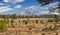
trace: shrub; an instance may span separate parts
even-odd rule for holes
[[[28,28],[30,30],[32,30],[32,25],[29,25]]]
[[[54,30],[58,30],[58,26],[56,24],[53,29]]]
[[[42,35],[45,35],[45,33],[42,33]]]
[[[14,23],[13,19],[12,18],[11,23]]]
[[[41,20],[40,23],[44,24],[43,20]]]
[[[27,20],[23,20],[24,23],[27,24],[28,24],[28,21]]]
[[[59,19],[58,15],[54,15],[54,19],[56,23],[57,23]]]
[[[14,23],[13,25],[14,22],[12,18],[11,23],[11,27],[15,27]]]
[[[20,19],[19,22],[20,24]]]
[[[41,30],[46,32],[50,30],[47,28],[44,28]]]
[[[32,30],[32,28],[35,28],[35,25],[30,25],[25,27],[28,27],[29,30]]]
[[[15,26],[12,22],[11,25],[11,27],[15,28]]]
[[[35,28],[35,25],[34,25],[31,27]]]
[[[7,30],[7,23],[4,21],[0,21],[0,32],[3,32]]]
[[[35,24],[38,24],[38,20],[34,21],[37,23]]]
[[[58,35],[58,33],[55,34]]]
[[[51,19],[49,19],[48,22],[53,22],[53,20]]]

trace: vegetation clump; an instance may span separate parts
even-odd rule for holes
[[[41,20],[40,23],[44,24],[43,20]]]
[[[46,22],[54,22],[52,21],[54,20],[50,19]]]
[[[54,15],[54,19],[57,24],[59,19],[58,15]]]
[[[11,27],[15,28],[14,22],[12,18],[11,23]]]
[[[30,30],[32,30],[32,26],[30,24],[28,28]]]
[[[42,35],[45,35],[45,33],[42,33]]]
[[[38,20],[34,21],[37,23],[35,24],[38,24]]]
[[[23,20],[23,23],[28,24],[28,21],[27,20]]]
[[[35,25],[30,25],[29,24],[28,29],[31,30],[36,27],[35,26]]]
[[[5,32],[7,29],[7,23],[3,20],[1,21],[0,22],[0,32]]]
[[[55,23],[53,30],[58,30],[58,27]]]
[[[57,35],[58,35],[57,31],[56,34]]]

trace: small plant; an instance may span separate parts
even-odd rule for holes
[[[24,23],[27,24],[28,24],[28,21],[27,20],[23,20]]]
[[[58,33],[55,34],[58,35]]]
[[[38,24],[38,20],[34,21],[37,23],[35,24]]]
[[[35,28],[35,25],[34,25],[31,27]]]
[[[19,22],[20,24],[20,19]]]
[[[48,22],[53,22],[53,20],[51,19],[49,19]]]
[[[0,32],[3,32],[7,30],[7,23],[6,22],[2,20],[1,22],[0,20]]]
[[[43,20],[41,20],[40,23],[44,24]]]
[[[47,28],[44,28],[41,30],[46,32],[50,30]]]
[[[9,18],[8,16],[6,21],[7,21],[8,24],[9,22]]]
[[[13,19],[12,18],[11,23],[14,23]]]
[[[32,30],[32,28],[35,28],[35,25],[30,25],[25,27],[28,27],[29,30]]]
[[[12,22],[11,25],[11,27],[15,28],[15,26]]]
[[[52,30],[52,28],[53,27],[49,26],[49,30]]]
[[[12,18],[11,23],[11,27],[15,27],[14,23],[13,25],[14,22]]]
[[[45,35],[45,33],[42,33],[42,35]]]
[[[32,26],[30,24],[28,27],[29,30],[32,30]]]
[[[56,24],[53,29],[54,30],[58,30],[58,26]]]

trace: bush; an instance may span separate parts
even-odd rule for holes
[[[30,25],[28,26],[27,26],[29,30],[32,30],[32,28],[35,28],[35,25]]]
[[[44,31],[46,32],[50,30],[48,28],[44,28],[44,29],[41,30]]]
[[[32,31],[32,26],[31,25],[28,26],[30,31],[31,29]]]
[[[35,25],[34,25],[31,27],[35,28]]]
[[[53,22],[53,20],[51,19],[49,19],[48,22]]]
[[[11,27],[15,28],[15,26],[12,22],[11,25]]]
[[[40,23],[44,24],[43,20],[41,20]]]
[[[11,23],[14,23],[13,19],[12,18]]]
[[[15,27],[14,23],[13,25],[14,22],[12,18],[11,23],[11,27]]]
[[[42,35],[45,35],[45,33],[42,33]]]
[[[55,34],[58,35],[58,33]]]
[[[7,23],[4,21],[0,21],[0,32],[3,32],[7,30]]]
[[[38,24],[38,20],[34,21],[37,23],[35,24]]]
[[[27,24],[28,24],[28,21],[27,20],[23,20],[24,23]]]
[[[20,19],[19,22],[20,24]]]
[[[56,24],[53,29],[54,30],[58,30],[58,26]]]

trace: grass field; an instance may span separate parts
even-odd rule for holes
[[[53,19],[51,18],[19,18],[17,19],[13,19],[13,20],[14,27],[11,27],[11,21],[12,19],[9,19],[9,21],[7,25],[8,28],[6,32],[0,33],[0,35],[56,35],[56,34],[60,35],[60,22],[56,23],[57,22],[48,22],[49,19]],[[0,19],[0,20],[4,20],[2,19]]]

